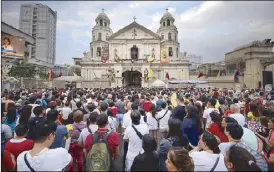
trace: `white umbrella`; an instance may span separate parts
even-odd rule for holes
[[[161,88],[166,87],[165,81],[164,83],[162,80],[157,79],[157,80],[152,83],[152,87]]]

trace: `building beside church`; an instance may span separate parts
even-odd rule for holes
[[[133,22],[114,33],[111,28],[111,22],[104,10],[95,18],[96,24],[92,30],[92,41],[90,44],[90,52],[84,52],[84,57],[81,59],[74,59],[76,63],[81,66],[81,75],[83,78],[82,87],[117,87],[135,85],[145,87],[149,87],[152,82],[157,79],[164,80],[168,77],[171,79],[180,79],[189,80],[189,62],[185,54],[180,52],[180,44],[178,41],[178,31],[175,25],[175,19],[167,10],[159,22],[160,22],[159,28],[156,33],[137,23],[135,16]]]

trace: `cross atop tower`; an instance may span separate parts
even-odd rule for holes
[[[166,12],[168,12],[168,8],[166,8]]]
[[[105,9],[103,7],[102,11],[103,13]]]
[[[134,16],[134,18],[133,16],[134,22],[137,18]]]

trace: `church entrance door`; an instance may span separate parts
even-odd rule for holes
[[[141,80],[142,75],[141,72],[137,71],[126,71],[122,73],[123,81],[123,86],[130,86],[141,87],[142,79]]]

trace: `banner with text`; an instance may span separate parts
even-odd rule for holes
[[[109,44],[108,43],[104,43],[104,45],[102,47],[102,54],[101,61],[104,63],[106,63],[107,60],[109,60]]]

